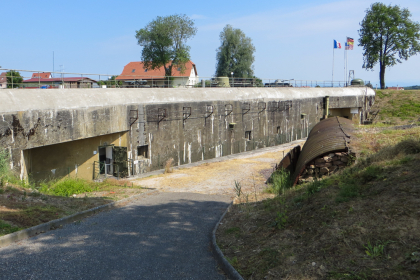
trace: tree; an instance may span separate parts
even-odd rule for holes
[[[6,72],[7,86],[7,88],[19,88],[19,86],[22,86],[23,77],[21,76],[19,72],[13,70],[9,70],[11,71]]]
[[[407,8],[402,9],[398,6],[387,6],[381,3],[373,3],[370,8],[366,10],[366,14],[363,20],[360,24],[361,28],[359,31],[359,46],[363,46],[364,54],[364,59],[363,68],[372,69],[379,61],[380,73],[380,83],[381,89],[385,89],[385,71],[386,67],[392,66],[405,60],[409,57],[416,54],[420,51],[420,46],[419,42],[420,38],[420,24],[410,19],[411,14]]]
[[[217,77],[225,76],[232,77],[231,72],[233,72],[235,77],[242,77],[246,78],[254,76],[252,65],[255,59],[254,56],[255,48],[252,42],[251,38],[247,37],[240,29],[235,29],[230,25],[226,25],[220,35],[221,46],[217,50],[216,61],[217,59],[216,72]]]
[[[173,66],[181,69],[182,74],[185,70],[185,65],[190,59],[189,50],[190,52],[190,47],[186,45],[186,41],[191,38],[196,34],[197,30],[194,26],[194,21],[185,15],[171,15],[173,16],[159,17],[152,21],[144,28],[136,31],[136,36],[139,45],[143,47],[141,56],[144,63],[145,69],[156,69],[164,66],[166,76],[171,76]]]
[[[118,84],[118,85],[122,85],[122,81],[116,81],[116,78],[119,76],[111,76],[108,80],[98,81],[98,85],[100,86],[105,85],[110,86],[114,86]]]

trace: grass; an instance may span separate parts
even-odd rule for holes
[[[376,245],[372,245],[369,240],[369,242],[363,247],[366,249],[365,251],[368,256],[372,258],[378,258],[383,256],[385,248],[386,245],[390,243],[390,241],[386,242],[382,242],[380,241],[376,242]]]
[[[293,185],[290,172],[284,169],[281,169],[276,171],[272,174],[270,179],[272,183],[266,190],[269,194],[270,193],[278,195],[282,194],[285,190],[290,189]]]
[[[250,214],[243,210],[246,205],[233,205],[217,232],[217,239],[226,257],[230,259],[235,258],[233,265],[245,279],[420,279],[420,223],[418,215],[420,211],[420,174],[417,169],[420,164],[420,128],[412,128],[403,130],[386,129],[384,134],[381,130],[360,132],[362,140],[354,145],[366,150],[353,166],[346,168],[341,172],[325,179],[290,188],[288,185],[287,174],[282,171],[272,175],[273,183],[268,188],[268,192],[273,193],[276,197],[253,204]]]
[[[66,178],[66,179],[59,181],[47,183],[42,183],[39,191],[46,194],[60,196],[68,197],[74,194],[78,194],[92,192],[94,189],[86,180],[70,178]]]
[[[14,226],[11,225],[2,220],[0,220],[0,236],[1,236],[15,232],[21,230],[21,228]]]
[[[381,123],[387,125],[396,125],[416,123],[419,124],[420,122],[419,116],[420,116],[420,90],[393,91],[395,90],[377,90],[376,93],[375,107],[379,107],[380,111],[377,120],[376,118],[377,123]]]
[[[125,180],[108,179],[101,182],[95,182],[74,178],[67,178],[36,184],[32,184],[18,179],[9,168],[8,154],[1,150],[0,155],[0,177],[1,181],[0,188],[0,236],[66,216],[105,204],[142,192],[142,186],[134,186],[132,182]]]

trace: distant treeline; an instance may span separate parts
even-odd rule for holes
[[[404,90],[420,90],[420,85],[415,85],[417,86],[404,87]]]

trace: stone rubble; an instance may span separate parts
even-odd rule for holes
[[[299,179],[299,183],[312,182],[316,178],[320,179],[335,173],[340,170],[351,164],[354,160],[355,154],[350,152],[351,153],[343,152],[336,152],[334,153],[330,153],[319,157],[308,163],[302,173]]]

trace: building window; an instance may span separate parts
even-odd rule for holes
[[[277,126],[277,134],[280,134],[280,126]]]
[[[248,141],[252,139],[251,131],[246,131],[245,134],[245,139]]]
[[[148,158],[148,145],[144,145],[142,146],[138,146],[137,149],[137,153],[139,158]]]
[[[181,67],[178,67],[177,70],[180,71],[181,71]]]
[[[132,73],[136,72],[135,71],[135,69],[132,69]]]
[[[148,68],[147,70],[146,68],[144,72],[148,72]]]

